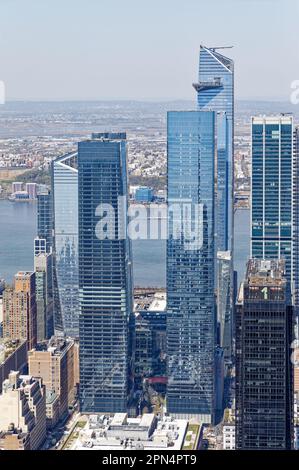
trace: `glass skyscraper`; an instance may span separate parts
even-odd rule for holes
[[[232,335],[227,333],[233,329],[233,300],[234,286],[233,259],[234,209],[234,61],[218,52],[223,48],[210,48],[200,45],[198,82],[193,85],[197,93],[198,110],[210,110],[216,112],[216,127],[217,141],[215,171],[215,280],[219,288],[219,278],[218,265],[216,261],[218,252],[230,251],[230,282],[221,285],[221,291],[217,292],[218,299],[217,303],[218,309],[224,297],[228,300],[225,305],[225,323],[219,322],[219,339],[226,337],[224,357],[226,364],[230,364],[233,352],[232,341]],[[223,292],[224,285],[228,288],[228,292]],[[224,314],[222,307],[218,318]],[[220,340],[219,346],[223,347]],[[220,329],[225,327],[225,331]]]
[[[47,253],[50,253],[53,243],[53,218],[52,197],[51,192],[46,188],[38,192],[37,197],[38,204],[37,207],[37,232],[38,238],[46,240],[46,249]]]
[[[79,333],[78,259],[78,184],[77,153],[71,153],[55,159],[52,165],[53,218],[54,224],[54,274],[53,278],[54,290],[54,301],[55,329],[61,330],[68,336],[77,337]]]
[[[233,327],[230,314],[231,310],[230,288],[231,280],[231,255],[230,251],[223,252],[218,250],[217,257],[217,315],[219,327],[219,344],[222,349],[223,347],[224,354],[224,358],[229,361],[232,356],[232,345]]]
[[[293,260],[293,290],[295,311],[297,318],[297,338],[299,338],[298,327],[299,329],[299,320],[298,322],[299,314],[299,127],[296,127],[295,131],[294,152],[294,175],[293,179],[294,183],[293,186],[294,190],[293,195],[293,202],[294,206],[293,215],[293,251],[294,255]]]
[[[214,268],[215,264],[214,253],[214,166],[216,113],[207,111],[168,112],[167,136],[168,212],[167,273],[167,335],[168,371],[167,411],[173,415],[190,417],[194,416],[204,422],[212,422],[214,402],[215,344],[216,327],[214,287]]]
[[[82,412],[126,412],[131,388],[133,364],[132,337],[133,298],[131,274],[131,248],[127,233],[127,207],[128,201],[126,135],[122,133],[95,133],[92,139],[78,143],[79,207],[79,287],[80,309],[80,407]]]
[[[198,109],[215,111],[217,114],[217,139],[216,194],[215,217],[216,247],[217,251],[233,250],[233,187],[234,175],[233,152],[234,120],[234,64],[231,59],[219,53],[217,48],[208,48],[204,46],[200,46],[199,71],[199,81],[193,85],[197,92]]]
[[[279,115],[281,116],[252,117],[252,174],[251,203],[251,257],[267,259],[285,259],[286,267],[286,274],[293,288],[294,261],[293,256],[293,168],[294,162],[293,139],[293,118],[289,115]]]

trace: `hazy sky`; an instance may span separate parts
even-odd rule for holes
[[[190,84],[197,79],[199,44],[204,44],[208,46],[234,45],[234,49],[226,51],[235,61],[237,98],[289,99],[290,83],[299,78],[299,0],[0,0],[0,79],[5,81],[8,98],[29,99],[193,99],[195,94]]]

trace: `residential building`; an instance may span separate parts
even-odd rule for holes
[[[14,340],[19,339],[28,341],[28,350],[35,346],[37,339],[37,328],[36,305],[35,276],[35,272],[24,272],[20,271],[15,276],[13,288],[9,287],[6,288],[3,294],[3,335],[4,339],[9,339]]]
[[[10,340],[0,339],[0,394],[2,391],[2,384],[8,377],[11,370],[23,372],[27,364],[27,340]]]
[[[28,352],[28,358],[29,374],[37,377],[41,377],[48,393],[48,399],[50,392],[55,392],[59,399],[59,408],[60,418],[67,415],[69,406],[73,405],[76,396],[77,386],[75,375],[75,361],[76,357],[75,344],[74,340],[57,337],[52,337],[48,344],[39,345],[39,347]]]
[[[46,437],[46,416],[45,393],[45,389],[42,383],[41,379],[19,374],[19,372],[11,371],[8,378],[3,383],[2,393],[0,396],[0,431],[5,434],[5,444],[9,446],[8,441],[13,440],[7,437],[8,432],[15,428],[29,435],[30,450],[36,450],[40,448]],[[27,438],[24,436],[25,441],[23,446],[27,448]]]

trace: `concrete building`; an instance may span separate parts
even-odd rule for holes
[[[235,424],[231,423],[232,424],[225,424],[223,427],[223,450],[235,450]]]
[[[25,183],[21,182],[13,182],[12,185],[12,193],[15,193],[23,190],[23,184]]]
[[[28,194],[30,200],[31,199],[36,199],[37,197],[37,187],[38,187],[36,183],[26,183],[26,190]]]
[[[35,283],[35,273],[31,272],[24,272],[20,271],[15,276],[13,288],[9,287],[6,288],[3,294],[3,335],[4,339],[13,339],[28,340],[28,349],[32,349],[36,345],[37,335],[36,300]]]
[[[59,420],[60,416],[60,402],[59,397],[55,391],[51,390],[47,391],[46,389],[46,415],[47,429],[51,429],[55,427],[55,426]]]
[[[126,413],[118,413],[112,416],[102,415],[90,415],[87,420],[86,425],[78,431],[74,430],[77,434],[73,440],[70,438],[72,450],[85,450],[89,449],[98,450],[171,450],[180,450],[183,446],[188,424],[188,420],[176,419],[170,417],[158,418],[154,413],[144,414],[136,418],[129,418]]]
[[[30,450],[30,434],[22,432],[22,430],[17,429],[12,425],[10,425],[7,431],[0,433],[0,450]]]
[[[68,406],[72,405],[75,399],[77,384],[77,349],[74,340],[57,337],[52,337],[49,343],[41,345],[36,349],[29,351],[28,355],[29,373],[34,376],[41,377],[46,388],[47,392],[55,392],[59,398],[59,406],[60,418],[68,414]]]
[[[3,382],[3,390],[0,396],[0,431],[5,434],[5,442],[12,440],[7,437],[7,433],[11,430],[12,425],[17,429],[22,430],[23,433],[29,434],[30,449],[35,450],[39,449],[43,443],[46,437],[46,416],[45,393],[45,388],[42,383],[41,379],[23,375],[22,377],[17,371],[12,371],[7,379]]]
[[[8,377],[11,370],[16,370],[22,372],[27,364],[27,340],[8,340],[0,339],[0,394],[2,391],[2,384]]]

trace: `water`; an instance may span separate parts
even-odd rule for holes
[[[36,234],[36,214],[37,208],[35,203],[14,203],[4,200],[0,200],[0,278],[5,278],[7,282],[11,282],[15,273],[20,270],[33,270],[33,241]],[[158,240],[135,240],[133,243],[133,262],[134,286],[146,287],[150,286],[157,287],[165,287],[166,283],[166,242]],[[250,211],[246,209],[238,209],[235,214],[235,268],[238,273],[238,283],[243,279],[246,266],[246,262],[249,256],[249,235]]]
[[[33,270],[33,250],[34,238],[36,235],[36,216],[37,206],[35,202],[27,203],[25,202],[15,203],[5,200],[0,200],[0,278],[4,278],[7,282],[11,283],[14,274],[21,270]]]
[[[36,203],[15,203],[4,200],[0,200],[0,278],[4,278],[8,283],[12,282],[13,277],[18,270],[33,270],[33,241],[36,236],[37,207]],[[150,286],[157,287],[164,287],[166,283],[166,242],[157,240],[137,240],[133,242],[133,253],[134,285],[142,287]]]

